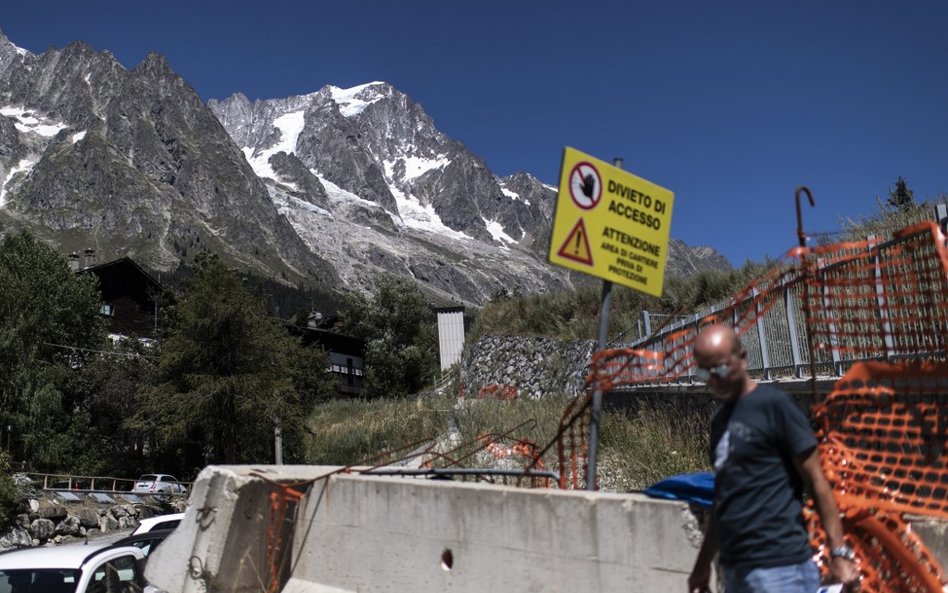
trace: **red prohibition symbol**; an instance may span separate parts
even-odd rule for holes
[[[591,209],[597,205],[602,193],[602,182],[600,174],[594,165],[586,161],[577,163],[572,169],[569,178],[569,187],[571,196],[575,204],[579,207],[585,210]]]

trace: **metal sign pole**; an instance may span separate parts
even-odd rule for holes
[[[591,491],[596,490],[598,440],[602,409],[602,390],[597,386],[593,394],[591,409],[590,431],[586,473],[586,490]],[[598,339],[598,351],[604,350],[608,344],[608,332],[611,301],[612,281],[604,280],[602,285]],[[617,158],[613,161],[615,166],[621,168],[624,159]]]

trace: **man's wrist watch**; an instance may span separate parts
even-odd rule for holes
[[[855,553],[852,547],[844,544],[844,545],[832,548],[830,552],[831,559],[843,558],[849,561],[855,561]]]

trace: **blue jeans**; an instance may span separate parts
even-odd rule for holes
[[[820,574],[815,564],[811,559],[802,563],[792,565],[764,568],[734,568],[724,567],[725,583],[725,593],[815,593],[820,585]]]

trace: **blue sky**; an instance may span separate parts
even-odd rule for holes
[[[798,184],[811,187],[817,207],[803,211],[807,231],[837,231],[841,217],[868,216],[899,175],[905,178],[918,199],[934,199],[948,189],[948,2],[932,0],[786,1],[539,2],[430,0],[321,2],[188,0],[4,2],[0,28],[14,43],[35,53],[79,39],[114,54],[125,67],[134,68],[150,50],[160,52],[205,100],[242,92],[252,99],[282,97],[314,91],[329,83],[345,88],[374,80],[388,81],[423,105],[442,131],[466,144],[501,176],[523,169],[551,184],[557,180],[563,146],[569,145],[607,161],[622,156],[626,169],[676,192],[671,235],[694,245],[713,245],[734,263],[780,254],[797,243],[793,195]]]

